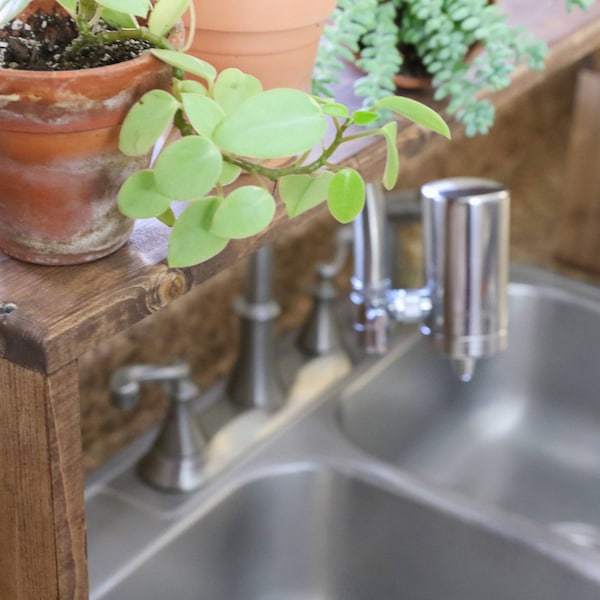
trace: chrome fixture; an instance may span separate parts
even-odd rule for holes
[[[119,369],[113,375],[111,382],[111,393],[113,401],[118,406],[127,410],[133,409],[138,402],[141,383],[162,382],[170,400],[167,414],[160,431],[151,449],[138,463],[138,473],[147,483],[167,491],[187,492],[199,488],[205,480],[204,463],[205,438],[192,412],[192,402],[196,403],[200,396],[199,390],[190,378],[189,364],[182,362],[170,366],[136,365]]]
[[[339,323],[336,314],[336,300],[338,296],[333,280],[345,265],[353,239],[352,226],[344,226],[339,229],[336,235],[336,246],[334,258],[329,262],[320,262],[317,267],[317,281],[312,293],[313,301],[313,306],[308,318],[298,337],[298,347],[302,353],[309,357],[313,357],[325,355],[340,349],[342,345]]]
[[[233,403],[244,408],[257,408],[270,412],[278,410],[284,403],[284,395],[283,386],[279,379],[275,358],[274,322],[281,311],[272,294],[273,250],[271,245],[265,245],[249,258],[247,282],[244,296],[237,299],[234,305],[234,309],[240,319],[241,328],[238,358],[232,370],[226,393]]]
[[[368,185],[365,209],[355,221],[355,271],[352,281],[351,300],[355,307],[355,327],[361,347],[368,353],[385,353],[387,346],[387,334],[391,321],[421,322],[421,332],[430,338],[435,349],[450,359],[460,379],[467,382],[472,378],[477,359],[492,355],[506,347],[508,319],[507,305],[508,265],[509,193],[503,185],[487,179],[462,177],[440,180],[421,187],[426,285],[421,289],[391,289],[386,241],[386,199],[382,187],[372,184]]]

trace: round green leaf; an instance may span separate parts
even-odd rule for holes
[[[176,68],[178,68],[192,75],[202,78],[212,85],[217,74],[216,69],[209,63],[200,59],[179,51],[159,49],[152,49],[151,52],[158,58],[164,62]]]
[[[119,145],[120,151],[129,156],[141,156],[147,154],[170,125],[176,112],[180,107],[179,102],[170,94],[163,90],[151,90],[142,97],[129,111],[120,130]]]
[[[449,139],[451,136],[448,126],[442,118],[437,112],[420,102],[405,97],[397,96],[388,96],[378,101],[375,106],[376,109],[384,108],[427,128]]]
[[[239,239],[254,235],[265,229],[271,222],[275,213],[275,201],[272,195],[262,187],[256,186],[243,186],[232,191],[219,205],[215,211],[210,228],[210,232],[221,237]]]
[[[225,118],[225,113],[221,107],[214,100],[203,95],[191,93],[184,93],[182,96],[182,101],[186,115],[194,129],[201,135],[210,139],[217,125]]]
[[[218,198],[211,197],[192,204],[185,209],[173,226],[168,245],[168,263],[170,267],[187,267],[201,263],[215,256],[225,248],[229,240],[215,235],[209,232],[209,227],[214,212],[218,204]]]
[[[365,126],[370,124],[374,122],[379,118],[379,114],[375,112],[371,111],[363,110],[358,110],[353,113],[353,118],[354,122],[358,125]]]
[[[191,79],[186,79],[182,80],[174,78],[172,83],[174,92],[180,95],[184,93],[192,93],[199,94],[205,96],[209,93],[206,88],[201,82]]]
[[[107,23],[112,26],[119,29],[124,28],[135,28],[137,23],[134,17],[130,14],[126,14],[109,9],[103,8],[101,15],[102,19]]]
[[[324,171],[315,175],[288,175],[280,178],[279,187],[280,196],[285,205],[289,217],[292,218],[309,210],[327,199],[330,184],[334,174],[328,171]]]
[[[78,0],[59,0],[59,4],[65,8],[71,15],[75,15],[77,7],[77,4]]]
[[[119,191],[118,198],[118,205],[121,212],[126,216],[137,219],[156,217],[164,213],[170,206],[171,199],[163,194],[157,189],[155,181],[154,174],[151,170],[142,170],[131,175],[123,184]]]
[[[397,123],[394,121],[390,121],[380,129],[385,137],[387,150],[385,168],[383,178],[383,185],[387,190],[391,190],[395,185],[397,181],[399,173],[399,155],[397,147]]]
[[[160,37],[165,37],[171,30],[177,22],[181,19],[189,4],[189,0],[157,0],[154,4],[148,20],[148,27],[150,32]]]
[[[339,103],[326,103],[321,106],[323,113],[335,118],[345,119],[349,117],[349,112],[348,108],[344,105]]]
[[[359,173],[353,169],[347,168],[340,171],[333,176],[329,187],[327,204],[331,213],[340,223],[347,223],[356,218],[364,206],[365,202],[365,185],[363,180]]]
[[[262,92],[262,85],[259,79],[234,68],[229,68],[220,73],[215,83],[214,90],[214,98],[227,114],[231,114],[241,104],[246,100],[251,97]]]
[[[230,184],[237,180],[241,173],[242,172],[241,167],[231,164],[227,162],[223,161],[221,173],[219,179],[219,184],[225,186]]]
[[[217,182],[222,170],[222,158],[220,152],[213,143],[206,139],[196,136],[188,136],[178,140],[163,150],[155,162],[154,171],[157,188],[164,194],[177,201],[187,201],[201,197],[211,190]]]
[[[281,158],[303,153],[309,150],[323,138],[327,125],[326,120],[319,105],[308,95],[298,90],[279,88],[266,91],[251,97],[244,102],[218,126],[212,138],[221,149],[234,154],[259,158]]]

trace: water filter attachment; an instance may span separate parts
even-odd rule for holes
[[[422,326],[423,333],[429,337],[435,349],[452,360],[460,378],[466,382],[472,377],[477,359],[490,356],[506,348],[508,339],[508,310],[509,216],[510,196],[505,186],[492,180],[468,177],[460,177],[440,180],[424,185],[421,189],[423,208],[423,225],[426,284],[431,296],[432,309]]]

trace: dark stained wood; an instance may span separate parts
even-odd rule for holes
[[[82,480],[80,427],[78,403],[78,374],[75,362],[66,366],[48,378],[0,359],[0,520],[0,572],[0,598],[14,600],[52,600],[56,598],[78,600],[87,598],[87,572]]]
[[[576,98],[575,112],[571,135],[567,167],[566,190],[566,206],[559,232],[556,257],[567,264],[595,272],[600,272],[600,172],[598,159],[600,152],[600,72],[586,69],[579,74]]]
[[[157,222],[139,222],[129,244],[114,255],[89,265],[69,267],[44,267],[24,264],[6,257],[0,257],[0,303],[16,303],[16,310],[0,316],[0,550],[0,598],[8,600],[84,600],[87,596],[87,577],[76,359],[96,344],[165,306],[277,236],[288,236],[325,210],[321,207],[290,223],[280,209],[272,226],[265,234],[248,241],[234,243],[212,260],[191,269],[169,269],[165,263],[168,229]],[[565,17],[563,0],[502,0],[501,5],[510,13],[512,21],[528,27],[534,34],[549,41],[551,50],[545,72],[533,73],[520,68],[510,89],[494,96],[495,104],[507,103],[559,69],[574,63],[600,46],[600,3],[587,13],[577,12]],[[380,176],[385,149],[383,140],[349,146],[337,153],[336,160],[358,168],[368,181]],[[430,144],[450,144],[414,126],[401,122],[398,137],[401,156],[412,156]],[[356,74],[350,70],[337,95],[355,108],[359,103],[350,90]],[[427,101],[428,96],[419,94],[418,98]]]
[[[156,223],[142,222],[137,225],[130,243],[120,251],[91,265],[56,267],[28,265],[6,257],[0,257],[0,303],[14,303],[17,307],[13,312],[0,316],[0,356],[21,365],[43,373],[51,373],[81,355],[93,345],[164,307],[194,287],[253,251],[276,235],[282,235],[314,218],[319,211],[290,222],[280,210],[270,230],[254,239],[243,242],[233,242],[222,254],[199,266],[188,269],[169,269],[165,263],[167,228]]]

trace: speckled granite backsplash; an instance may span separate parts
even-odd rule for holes
[[[498,115],[497,124],[487,137],[455,139],[451,145],[435,143],[427,153],[414,157],[402,165],[401,183],[403,188],[415,188],[427,181],[454,175],[470,175],[494,178],[508,185],[512,196],[512,224],[511,241],[513,258],[556,269],[560,267],[553,259],[556,232],[559,227],[565,165],[576,71],[570,70],[557,75]],[[227,373],[235,359],[238,334],[237,321],[230,307],[234,297],[242,291],[245,277],[244,263],[220,274],[190,294],[84,356],[80,363],[84,465],[87,470],[93,469],[159,419],[164,412],[164,401],[158,390],[148,387],[139,408],[129,414],[110,406],[107,382],[113,370],[126,364],[141,363],[167,364],[177,358],[184,357],[192,363],[194,379],[203,389]],[[283,309],[278,325],[281,332],[294,329],[303,322],[310,308],[309,290],[316,262],[332,256],[332,239],[337,225],[325,217],[319,225],[299,237],[276,244],[276,266],[275,293]],[[415,225],[406,227],[405,239],[415,257],[419,255],[419,227]],[[584,273],[571,270],[571,274],[584,279],[591,278]],[[339,284],[347,285],[347,272]]]

